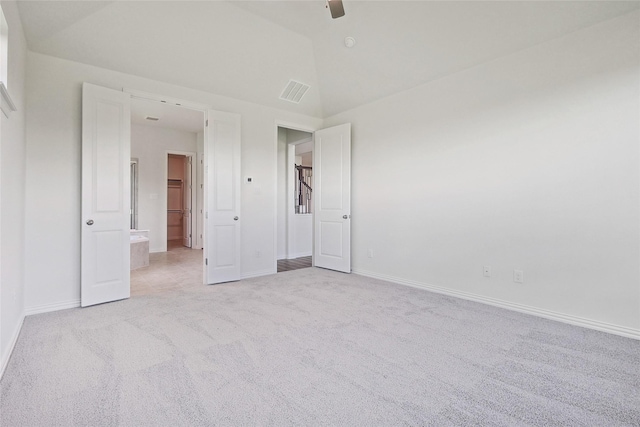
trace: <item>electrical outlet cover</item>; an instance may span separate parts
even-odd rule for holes
[[[514,282],[517,283],[523,283],[523,271],[521,270],[514,270]]]
[[[483,269],[483,276],[486,277],[491,277],[491,267],[489,266],[484,266]]]

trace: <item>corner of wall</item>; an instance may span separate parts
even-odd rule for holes
[[[24,322],[25,316],[24,311],[19,318],[19,320],[15,327],[8,345],[6,349],[3,350],[0,361],[0,379],[1,379],[9,363],[10,358],[16,345],[19,336]]]

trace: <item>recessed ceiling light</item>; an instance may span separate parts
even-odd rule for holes
[[[346,47],[351,48],[355,46],[356,42],[356,40],[352,37],[346,37],[344,41]]]

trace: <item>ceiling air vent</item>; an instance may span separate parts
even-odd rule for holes
[[[146,116],[145,119],[151,121],[158,121],[159,119],[158,117]]]
[[[303,83],[292,80],[290,80],[280,96],[280,99],[288,101],[295,103],[299,103],[303,97],[310,87],[310,86]]]

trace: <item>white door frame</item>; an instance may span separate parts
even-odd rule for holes
[[[277,202],[278,188],[278,133],[278,127],[311,133],[313,142],[315,132],[320,129],[291,122],[280,120],[276,120],[274,128],[275,132],[275,163],[276,167],[275,178],[275,187],[276,201],[275,205],[274,250],[273,273],[277,273],[278,247],[278,204]],[[290,248],[292,240],[293,226],[292,215],[294,214],[295,208],[292,197],[293,191],[289,192],[290,182],[290,175],[294,172],[287,170],[287,193],[288,193],[286,207],[287,205],[287,256],[290,252]],[[312,262],[313,258],[315,231],[312,226]],[[289,143],[287,146],[287,157],[288,159],[289,148]],[[312,155],[315,156],[315,147],[312,151]],[[290,162],[287,161],[287,168]],[[313,211],[312,214],[312,223],[313,221]],[[313,184],[312,188],[316,187]]]
[[[197,185],[197,176],[196,171],[197,153],[193,152],[176,150],[166,150],[164,158],[164,187],[164,202],[165,210],[168,203],[168,190],[167,186],[168,178],[168,157],[170,154],[177,155],[182,155],[190,158],[192,163],[191,172],[191,216],[191,232],[192,236],[191,243],[193,249],[202,249],[195,244],[193,239],[194,233],[201,233],[197,226],[197,216],[195,213],[194,204],[197,205],[196,201],[197,195],[196,191]],[[163,220],[162,227],[166,234],[167,227],[167,215],[163,215]],[[167,248],[167,236],[165,233],[165,238],[163,244],[164,251],[166,252]],[[205,127],[203,123],[203,132]]]

